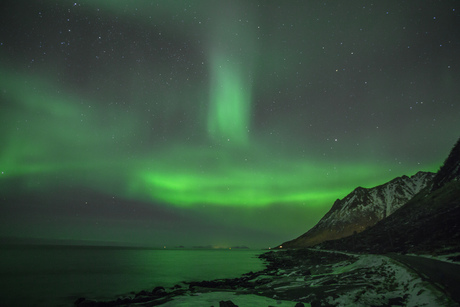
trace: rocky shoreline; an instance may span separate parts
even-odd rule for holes
[[[375,255],[354,255],[343,253],[305,249],[266,252],[258,257],[266,261],[266,269],[258,272],[249,272],[237,278],[183,283],[170,288],[158,287],[149,291],[145,290],[135,293],[131,296],[103,302],[79,298],[74,305],[79,307],[94,306],[156,306],[160,305],[171,306],[180,305],[178,300],[185,301],[207,296],[214,294],[213,306],[239,306],[227,297],[242,299],[258,297],[273,300],[266,305],[299,306],[336,306],[342,304],[355,304],[379,306],[415,304],[422,307],[426,302],[439,304],[443,306],[456,306],[450,301],[444,295],[414,274],[403,268],[388,257]],[[222,298],[216,301],[216,297]]]

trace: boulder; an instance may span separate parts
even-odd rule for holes
[[[148,296],[149,294],[147,291],[143,290],[139,292],[135,295],[135,297],[144,296]]]
[[[155,287],[152,291],[152,295],[159,297],[163,297],[163,296],[167,295],[167,293],[164,287],[158,286],[160,287]]]
[[[229,300],[227,301],[223,301],[223,300],[219,302],[219,307],[237,307],[239,306],[235,304],[231,301]]]
[[[90,307],[97,306],[97,302],[95,301],[85,299],[87,298],[80,297],[74,302],[74,306],[81,307]]]

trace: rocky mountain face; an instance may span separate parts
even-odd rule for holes
[[[428,253],[447,254],[460,252],[460,181],[451,181],[430,194],[423,191],[394,213],[361,233],[336,240],[326,241],[318,245],[321,249],[328,249],[375,253],[385,253],[394,252],[430,254]]]
[[[312,246],[325,241],[338,239],[352,235],[363,231],[367,228],[374,225],[392,214],[411,199],[424,188],[431,184],[435,174],[428,172],[420,172],[410,177],[406,176],[398,177],[389,182],[373,188],[365,188],[359,187],[341,200],[337,200],[327,214],[311,229],[306,233],[295,239],[282,244],[283,248]]]
[[[451,151],[448,157],[440,169],[437,173],[433,181],[432,192],[442,187],[447,183],[453,181],[460,181],[460,138]]]
[[[336,240],[326,241],[318,245],[319,248],[345,250],[359,252],[386,253],[391,252],[428,253],[439,253],[448,254],[460,252],[460,140],[459,140],[442,166],[433,179],[432,185],[423,190],[388,217],[382,220],[375,225],[358,234],[353,235]]]

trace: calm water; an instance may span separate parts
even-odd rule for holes
[[[112,299],[119,295],[128,294],[132,291],[139,291],[145,289],[152,289],[156,286],[170,287],[182,281],[188,281],[237,277],[244,273],[264,269],[264,264],[256,257],[263,251],[245,250],[155,250],[93,247],[26,247],[0,247],[0,306],[71,306],[78,297],[84,297],[98,299]]]

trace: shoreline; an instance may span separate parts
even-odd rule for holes
[[[187,303],[232,306],[236,303],[244,304],[247,300],[253,301],[259,299],[265,303],[271,301],[273,305],[290,306],[333,306],[343,304],[382,305],[459,306],[438,289],[395,261],[383,255],[359,255],[330,251],[322,251],[307,249],[269,251],[258,256],[265,261],[266,269],[256,272],[248,272],[236,278],[203,281],[185,282],[170,288],[158,287],[150,291],[144,290],[127,297],[121,297],[111,301],[97,301],[80,298],[73,304],[78,307],[95,306],[181,306]],[[228,303],[233,305],[220,305]]]

